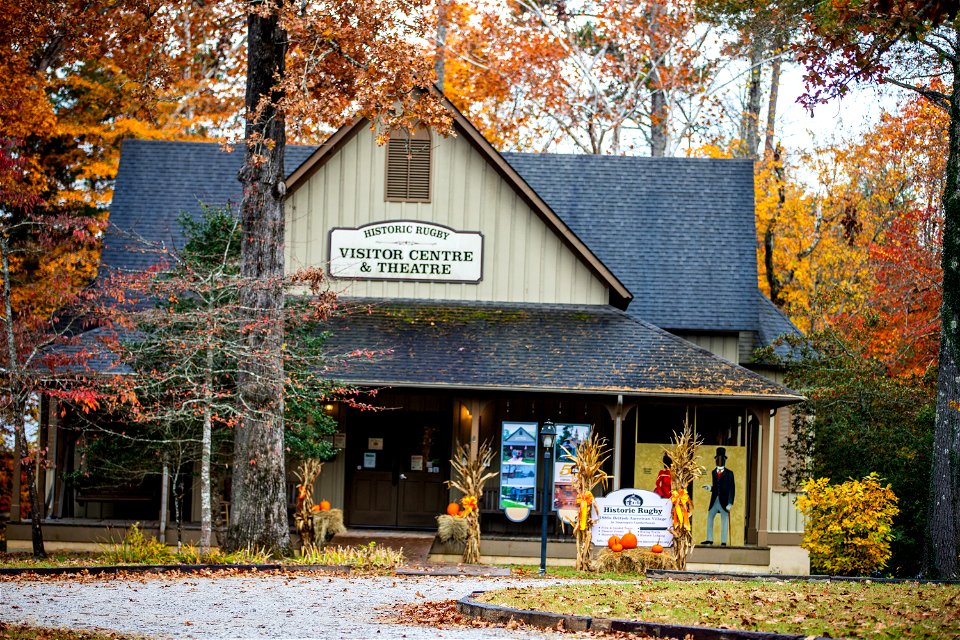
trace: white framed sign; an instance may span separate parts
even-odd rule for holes
[[[672,523],[672,502],[652,492],[628,487],[594,500],[600,516],[592,531],[592,544],[605,547],[609,538],[614,535],[620,537],[629,531],[636,535],[639,547],[649,547],[658,542],[665,547],[672,546],[673,537],[669,530]]]
[[[483,248],[483,235],[478,232],[463,232],[441,225],[427,222],[397,220],[370,224],[356,228],[334,228],[329,233],[329,272],[332,277],[344,279],[433,281],[443,282],[477,283],[482,280]]]
[[[553,510],[576,509],[576,493],[573,487],[573,482],[576,471],[575,458],[577,447],[589,438],[592,427],[588,424],[579,424],[557,423],[555,427],[557,432],[554,449],[553,503]]]
[[[502,422],[501,449],[500,494],[499,505],[501,509],[516,508],[530,510],[536,509],[538,457],[538,432],[539,424],[535,422]]]

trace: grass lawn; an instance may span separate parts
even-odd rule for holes
[[[485,593],[480,600],[519,609],[532,609],[562,613],[712,627],[726,627],[746,630],[853,638],[924,638],[935,639],[960,638],[960,585],[879,584],[871,583],[826,582],[644,581],[631,584],[576,584],[543,588],[517,588]]]
[[[646,579],[646,575],[642,573],[580,571],[571,566],[548,566],[545,578],[550,579],[561,578],[565,579],[600,580],[608,580],[626,582],[642,581]],[[502,566],[510,567],[514,575],[525,577],[538,577],[539,569],[538,565],[507,564]]]

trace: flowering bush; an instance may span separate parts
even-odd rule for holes
[[[812,569],[834,575],[866,575],[884,568],[891,556],[890,543],[893,537],[892,524],[894,516],[898,514],[897,499],[889,485],[883,487],[877,474],[872,472],[862,480],[852,480],[832,486],[827,478],[811,479],[803,485],[804,495],[797,497],[796,505],[807,519],[802,546],[810,552]]]

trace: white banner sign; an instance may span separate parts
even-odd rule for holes
[[[478,283],[482,278],[483,235],[478,232],[459,232],[448,227],[431,223],[411,221],[389,221],[356,228],[337,228],[330,231],[330,273],[332,277],[348,279],[439,281]]]
[[[609,538],[614,535],[621,537],[629,531],[636,535],[639,547],[649,547],[658,542],[665,547],[672,546],[672,536],[668,529],[672,523],[671,509],[673,504],[669,499],[665,499],[652,492],[630,488],[616,491],[595,501],[599,514],[599,520],[594,526],[592,532],[593,545],[606,546]]]

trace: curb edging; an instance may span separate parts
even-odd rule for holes
[[[806,635],[788,634],[679,625],[597,617],[560,614],[547,612],[515,609],[476,601],[475,598],[486,592],[475,591],[457,601],[457,610],[463,615],[495,623],[507,623],[513,620],[544,629],[556,629],[560,627],[569,631],[612,631],[639,634],[663,638],[702,640],[826,640],[825,638]]]
[[[653,580],[672,580],[676,581],[707,580],[751,581],[759,580],[772,581],[829,582],[872,583],[900,584],[908,583],[925,584],[960,584],[960,580],[951,579],[945,580],[935,580],[915,578],[878,578],[859,576],[835,576],[820,574],[802,575],[780,574],[759,574],[736,572],[720,572],[655,569],[646,569],[645,576]]]

